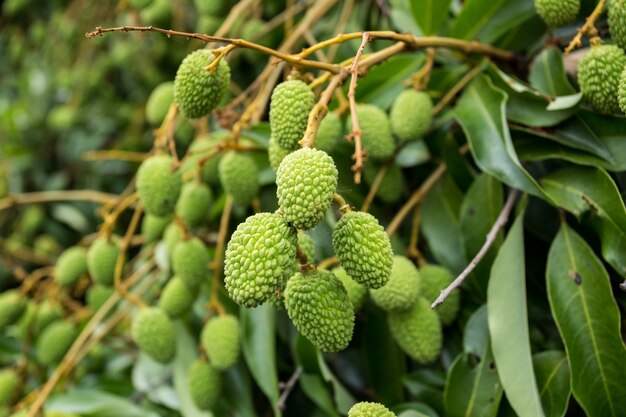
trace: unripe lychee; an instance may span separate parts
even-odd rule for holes
[[[393,155],[395,146],[392,134],[390,121],[386,113],[380,108],[371,104],[361,104],[357,106],[357,116],[361,133],[361,140],[363,148],[366,150],[369,157],[375,159],[386,159]],[[351,118],[347,118],[347,130],[352,132],[352,123]]]
[[[393,261],[393,253],[390,241],[388,236],[376,218],[368,213],[352,211],[345,214],[336,224],[332,237],[333,246],[342,266],[351,278],[359,283],[373,289],[381,287],[387,283],[391,273]]]
[[[163,240],[167,249],[171,261],[173,257],[175,249],[178,244],[182,239],[182,232],[180,226],[174,222],[171,222],[165,229],[163,236]]]
[[[308,121],[308,117],[315,103],[315,97],[311,88],[305,83],[299,80],[290,80],[277,85],[273,91],[271,97],[269,117],[272,136],[283,149],[290,150],[295,150],[299,147],[298,143],[302,138],[306,129]]]
[[[176,214],[183,220],[187,227],[191,228],[195,228],[199,226],[207,219],[210,207],[213,202],[213,194],[208,186],[197,181],[193,181],[184,185],[182,189],[181,194],[176,205]]]
[[[421,138],[428,129],[432,119],[432,101],[429,95],[424,92],[419,92],[412,89],[402,91],[396,98],[390,110],[390,121],[393,134],[401,141],[413,141]]]
[[[16,322],[24,312],[27,306],[26,299],[18,290],[9,290],[0,294],[0,329],[1,329]]]
[[[90,275],[95,282],[107,286],[111,286],[114,281],[116,263],[120,252],[117,244],[112,239],[103,237],[98,237],[91,245],[87,253],[87,267]]]
[[[384,310],[389,311],[406,310],[411,308],[417,301],[420,294],[421,284],[420,274],[412,261],[403,256],[395,256],[393,259],[393,265],[390,277],[387,284],[377,289],[370,289],[370,294],[374,303]]]
[[[342,123],[339,116],[333,112],[328,112],[320,124],[315,141],[315,148],[322,150],[328,153],[332,151],[341,139],[342,133]]]
[[[34,334],[41,334],[48,325],[62,317],[62,310],[59,305],[52,301],[44,300],[39,305],[36,312],[34,320],[34,326],[33,330]]]
[[[0,371],[0,406],[4,406],[9,405],[16,396],[19,383],[19,377],[15,369],[11,368],[5,368]]]
[[[622,49],[626,48],[626,0],[610,0],[608,6],[608,23],[612,41]]]
[[[268,152],[268,156],[272,169],[276,172],[281,163],[285,156],[286,156],[293,151],[284,149],[278,144],[274,137],[270,137],[269,142]]]
[[[388,323],[392,335],[402,350],[410,357],[420,363],[424,364],[432,362],[439,356],[442,346],[442,329],[438,314],[430,308],[430,304],[424,298],[420,297],[417,303],[411,309],[404,311],[396,311],[388,313]]]
[[[281,215],[268,213],[260,213],[247,218],[245,222],[240,224],[232,235],[227,247],[225,255],[225,286],[230,296],[236,303],[249,307],[255,307],[269,300],[293,271],[293,261],[296,256],[296,247],[297,237],[294,229],[290,227]]]
[[[372,402],[360,402],[351,407],[351,408],[348,412],[348,417],[396,417],[396,415],[381,404]]]
[[[167,315],[159,308],[153,307],[141,309],[133,320],[131,330],[132,338],[140,349],[156,361],[162,363],[168,363],[174,358],[176,351],[176,337],[174,325]]]
[[[229,315],[220,315],[209,320],[204,327],[201,336],[201,343],[213,367],[219,370],[224,370],[234,365],[237,361],[240,350],[240,332],[239,321],[235,316]]]
[[[382,201],[386,203],[395,203],[404,195],[406,186],[404,175],[400,167],[395,164],[391,164],[387,169],[379,186],[376,195]],[[381,166],[373,161],[369,161],[365,164],[363,172],[365,181],[370,187],[374,183],[381,168]]]
[[[63,320],[59,320],[52,323],[46,327],[42,334],[38,337],[36,345],[36,351],[39,362],[45,365],[52,365],[59,362],[63,357],[74,341],[77,334],[76,326],[71,322]]]
[[[307,230],[316,226],[324,217],[331,202],[337,186],[338,172],[333,160],[329,155],[322,151],[309,148],[302,148],[286,156],[281,163],[277,172],[276,180],[278,201],[281,209],[284,213],[286,220],[296,228]]]
[[[351,340],[354,326],[354,312],[346,291],[342,283],[330,272],[321,270],[308,273],[297,272],[287,283],[285,294],[285,304],[289,316],[300,333],[322,351],[329,352],[335,352],[345,349]]]
[[[69,286],[76,282],[81,276],[87,272],[87,253],[84,248],[75,246],[67,249],[60,255],[55,266],[54,274],[57,281],[64,286]]]
[[[535,7],[537,12],[546,23],[548,26],[555,27],[563,26],[571,22],[576,19],[580,6],[580,0],[535,0]]]
[[[142,220],[141,231],[145,243],[151,243],[160,239],[163,234],[165,229],[171,222],[171,218],[167,216],[165,217],[159,217],[148,214],[146,214]]]
[[[212,367],[210,363],[200,360],[193,363],[189,369],[188,378],[188,389],[193,402],[199,410],[208,410],[214,407],[219,398],[221,390],[221,376],[218,370]]]
[[[190,309],[197,295],[197,291],[190,290],[179,277],[174,276],[165,286],[159,300],[159,307],[170,317],[174,319],[180,317]]]
[[[206,159],[203,164],[200,173],[203,182],[214,185],[219,184],[218,166],[221,159],[221,154],[216,154],[216,148],[229,133],[228,131],[220,131],[212,133],[210,137],[204,136],[198,138],[191,143],[186,156],[181,167],[181,171],[184,175],[188,171],[192,170],[196,173],[199,168],[198,162],[202,159]],[[209,159],[205,158],[211,156]]]
[[[200,239],[194,237],[185,241],[181,241],[176,245],[172,259],[173,271],[190,289],[195,289],[204,282],[209,280],[210,274],[209,267],[210,257],[208,249]]]
[[[626,113],[626,66],[620,77],[620,79],[618,89],[618,102],[622,112]]]
[[[230,69],[225,59],[220,59],[215,71],[210,72],[204,69],[215,59],[213,52],[207,49],[200,49],[190,53],[182,62],[177,71],[174,83],[174,98],[184,116],[193,119],[208,115],[217,107],[228,88],[230,81]]]
[[[620,78],[626,64],[626,56],[623,50],[614,45],[601,45],[592,47],[590,51],[582,58],[578,65],[578,79],[583,96],[587,99],[596,111],[607,114],[615,113],[620,110],[618,98],[618,93]]]
[[[258,177],[258,170],[255,160],[249,155],[231,151],[222,157],[219,164],[219,178],[225,192],[232,197],[234,202],[244,206],[248,205],[257,194],[259,190]]]
[[[162,123],[174,98],[174,84],[171,80],[160,84],[153,90],[148,99],[146,105],[146,118],[149,123],[155,125]]]
[[[177,201],[182,187],[182,183],[181,176],[179,171],[172,171],[173,167],[173,161],[171,157],[166,155],[158,155],[149,157],[140,166],[137,173],[136,185],[138,194],[146,212],[155,216],[163,217],[173,213]]]
[[[95,312],[95,311],[99,310],[115,291],[114,287],[109,287],[99,284],[95,284],[87,290],[86,296],[86,300],[87,304],[91,310]]]
[[[342,283],[347,292],[349,298],[354,310],[358,310],[362,305],[366,295],[368,291],[366,287],[360,284],[354,280],[347,274],[343,268],[337,267],[332,270],[332,272]]]
[[[422,286],[420,295],[432,304],[440,294],[442,290],[452,283],[454,277],[450,271],[443,267],[436,265],[426,265],[420,268],[420,274]],[[458,289],[449,294],[444,303],[438,306],[435,310],[439,315],[442,325],[446,326],[452,323],[456,317],[460,307],[460,293]]]

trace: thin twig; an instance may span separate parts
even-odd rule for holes
[[[213,270],[213,274],[211,286],[211,295],[210,304],[211,308],[219,314],[224,314],[224,309],[218,299],[219,291],[219,284],[221,280],[221,276],[223,267],[223,259],[227,236],[229,228],[229,223],[234,201],[232,197],[228,196],[226,200],[220,221],[220,226],[215,251],[215,258],[209,267]]]
[[[602,13],[606,0],[599,0],[598,3],[592,12],[587,18],[585,24],[580,28],[575,36],[569,44],[564,51],[564,54],[568,54],[578,47],[582,46],[582,36],[589,33],[595,28],[595,23],[596,21]]]
[[[393,159],[384,164],[379,170],[369,190],[361,209],[362,212],[367,212],[373,201],[391,164],[393,163]]]
[[[477,75],[484,69],[484,65],[479,64],[466,73],[456,84],[452,86],[433,108],[432,112],[433,116],[436,115],[443,110],[456,95]]]
[[[11,207],[15,205],[62,201],[87,201],[104,204],[117,202],[117,195],[90,190],[60,190],[58,191],[49,191],[26,193],[11,195],[0,200],[0,211]]]
[[[449,286],[442,290],[438,298],[431,304],[431,308],[434,308],[443,303],[446,298],[450,295],[452,291],[460,286],[466,278],[475,268],[487,252],[495,240],[501,228],[507,223],[509,215],[513,208],[519,192],[517,190],[513,189],[510,193],[504,206],[498,217],[486,237],[486,239],[482,247],[472,260],[462,272]]]
[[[286,404],[288,398],[296,383],[303,371],[303,367],[298,367],[294,372],[289,379],[285,384],[277,405],[277,406],[280,411],[284,411]]]
[[[101,150],[87,151],[82,154],[82,159],[86,161],[99,161],[112,160],[134,162],[143,162],[149,155],[146,153],[141,152],[127,151],[116,149],[112,149],[110,150]]]

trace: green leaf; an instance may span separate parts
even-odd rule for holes
[[[416,22],[422,30],[424,35],[431,35],[437,33],[437,32],[445,21],[447,16],[451,1],[452,0],[411,0],[410,3],[412,13]]]
[[[458,215],[462,199],[462,194],[448,176],[445,176],[428,194],[420,209],[421,216],[423,221],[421,225],[422,231],[428,242],[430,250],[437,261],[455,273],[462,271],[465,265],[465,257]]]
[[[274,414],[281,415],[278,408],[279,392],[276,362],[275,330],[276,313],[274,307],[268,303],[253,309],[241,308],[240,313],[242,336],[242,349],[245,360],[254,379],[263,392],[268,398],[274,410]]]
[[[571,376],[572,391],[575,398],[590,417],[619,417],[626,416],[626,410],[623,406],[626,390],[623,379],[626,374],[626,349],[620,335],[620,322],[619,311],[612,293],[607,272],[586,242],[564,223],[549,250],[546,275],[548,294],[551,309],[562,339],[565,345]]]
[[[508,32],[522,25],[536,14],[533,0],[508,0],[483,27],[481,27],[475,38],[484,43],[492,43]]]
[[[525,261],[523,227],[523,211],[517,217],[494,261],[489,282],[487,302],[488,306],[488,319],[493,353],[501,382],[507,399],[519,417],[537,417],[544,416],[539,393],[536,386],[532,360],[528,322],[525,275]]]
[[[479,308],[472,316],[467,324],[464,345],[473,349],[459,354],[449,369],[444,395],[444,400],[447,417],[491,417],[496,415],[502,395],[502,389],[494,363],[488,336],[487,313],[485,308]],[[468,330],[470,330],[472,340],[468,340]],[[474,348],[478,348],[478,352],[473,352]]]
[[[325,415],[332,417],[338,417],[333,400],[328,388],[323,379],[319,374],[311,374],[303,372],[299,379],[300,386],[309,399],[314,403],[322,410],[324,411]]]
[[[443,390],[445,386],[446,373],[443,371],[438,371],[430,369],[421,369],[410,374],[404,377],[404,385],[410,394],[411,399],[417,401],[427,404],[439,413],[443,414],[444,410]]]
[[[145,392],[147,397],[153,402],[164,405],[170,408],[179,409],[179,402],[176,393],[173,388],[168,382],[170,375],[170,367],[159,363],[150,358],[148,355],[140,351],[138,357],[133,366],[131,375],[133,384],[136,390],[141,392]]]
[[[505,0],[469,0],[464,3],[463,8],[461,12],[453,23],[451,31],[453,37],[464,39],[470,39],[474,37],[507,1]]]
[[[569,398],[571,393],[570,378],[570,374],[565,353],[561,351],[544,351],[533,356],[533,364],[539,390],[543,407],[546,417],[563,417],[568,407]]]
[[[321,375],[325,381],[333,386],[334,398],[337,410],[343,414],[347,414],[348,410],[357,402],[356,400],[332,372],[327,365],[321,352],[318,349],[317,354]]]
[[[232,415],[238,417],[256,417],[257,415],[254,408],[254,404],[252,396],[253,390],[249,375],[242,361],[239,361],[236,365],[228,369],[224,374],[224,394],[230,408]]]
[[[77,389],[54,397],[47,402],[45,407],[46,411],[50,410],[68,413],[73,413],[88,417],[107,417],[114,416],[137,417],[158,417],[157,413],[143,409],[125,398],[105,392],[88,389]]]
[[[550,47],[542,51],[534,60],[531,66],[529,77],[530,84],[537,89],[553,97],[573,95],[577,92],[572,86],[568,80],[564,69],[562,53],[557,47]]]
[[[483,75],[479,75],[468,86],[458,102],[454,112],[457,120],[465,132],[472,155],[482,170],[494,176],[501,181],[509,185],[534,195],[549,199],[531,176],[522,166],[514,149],[506,121],[505,110],[506,94],[501,90],[493,85],[489,78]]]
[[[598,217],[592,217],[592,223],[595,230],[600,237],[602,255],[607,262],[624,278],[626,275],[626,237],[615,227],[608,221]]]
[[[503,206],[503,193],[501,183],[491,175],[483,173],[476,178],[470,187],[463,200],[460,211],[460,221],[466,257],[467,263],[477,254],[484,243],[486,236],[497,218]],[[467,282],[475,287],[482,298],[486,295],[488,281],[492,263],[502,242],[502,234],[500,233],[489,250],[475,269]]]

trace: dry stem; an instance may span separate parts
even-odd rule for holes
[[[593,33],[595,30],[595,23],[602,13],[606,0],[599,0],[598,3],[592,12],[587,18],[585,24],[579,29],[578,29],[577,33],[570,43],[564,51],[564,54],[568,54],[578,47],[583,46],[581,41],[583,35]]]
[[[89,190],[63,190],[59,191],[49,191],[26,193],[11,195],[0,200],[0,212],[15,205],[49,202],[64,201],[89,201],[102,204],[115,203],[118,197],[117,195]]]

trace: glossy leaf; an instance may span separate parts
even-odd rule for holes
[[[447,16],[451,1],[452,0],[410,0],[411,10],[415,20],[421,29],[424,35],[431,35],[437,33],[439,29],[444,22]]]
[[[318,406],[324,413],[324,415],[331,417],[338,417],[333,400],[328,388],[323,379],[319,374],[302,373],[299,379],[300,386],[310,400]]]
[[[626,276],[626,237],[614,226],[608,221],[597,217],[592,218],[592,223],[601,240],[601,248],[603,257],[622,277]]]
[[[533,0],[508,0],[493,16],[485,25],[481,27],[475,38],[484,43],[492,43],[505,34],[515,28],[522,25],[536,14]]]
[[[586,242],[564,223],[550,248],[546,273],[548,294],[551,309],[565,346],[571,375],[572,391],[576,399],[590,417],[619,417],[626,416],[626,410],[623,406],[623,401],[626,396],[626,387],[623,383],[623,377],[626,373],[626,349],[620,335],[620,322],[619,311],[613,296],[606,271]]]
[[[465,39],[472,39],[479,31],[506,2],[506,0],[469,0],[464,3],[463,8],[453,24],[451,32],[454,37]]]
[[[568,80],[564,69],[562,52],[554,46],[543,50],[534,60],[531,66],[529,77],[530,84],[539,90],[553,97],[571,95],[577,93]]]
[[[47,402],[45,409],[50,410],[67,413],[73,413],[88,417],[105,417],[114,416],[137,417],[158,417],[158,413],[144,409],[133,403],[129,399],[105,392],[89,389],[77,389],[54,397]]]
[[[493,353],[499,377],[509,403],[520,417],[540,417],[544,415],[538,390],[535,382],[528,325],[528,318],[526,294],[526,282],[523,228],[523,211],[516,219],[494,261],[489,282],[487,302],[488,306],[488,319]]]
[[[546,417],[560,417],[564,416],[567,409],[571,392],[570,379],[570,374],[565,353],[561,351],[544,351],[533,356],[533,364],[538,387],[544,411]]]

